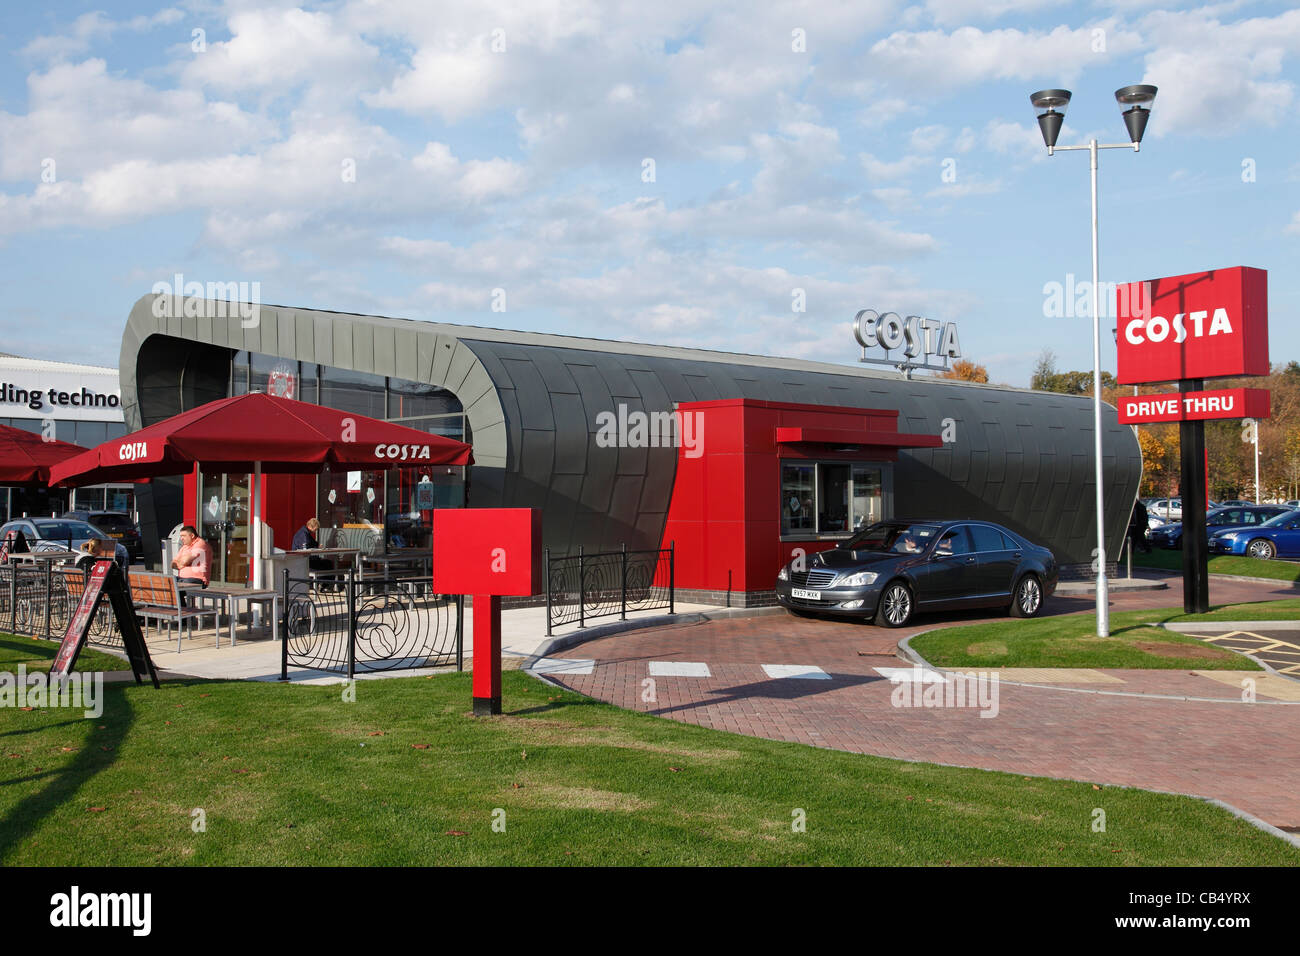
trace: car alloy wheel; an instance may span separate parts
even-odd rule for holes
[[[1246,551],[1250,557],[1265,560],[1272,560],[1276,555],[1276,549],[1272,542],[1265,539],[1257,539],[1250,542]]]
[[[1027,574],[1021,580],[1016,589],[1015,600],[1013,610],[1016,617],[1031,617],[1038,613],[1042,603],[1042,588],[1036,576],[1032,574]]]
[[[900,582],[895,582],[887,587],[881,597],[878,615],[878,620],[886,626],[891,627],[903,627],[909,620],[912,613],[912,599],[910,591],[906,585]]]

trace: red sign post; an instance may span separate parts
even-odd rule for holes
[[[1179,393],[1122,398],[1119,419],[1122,423],[1179,421],[1183,520],[1184,605],[1186,613],[1203,613],[1209,610],[1205,515],[1208,463],[1204,438],[1204,420],[1268,416],[1269,402],[1267,389],[1204,390],[1204,379],[1269,374],[1266,271],[1255,268],[1236,267],[1125,284],[1117,289],[1117,381],[1122,384],[1178,382]]]
[[[541,514],[537,509],[521,508],[517,509],[435,509],[433,513],[433,587],[438,593],[472,595],[473,619],[473,711],[475,715],[501,714],[501,595],[528,596],[542,591]]]

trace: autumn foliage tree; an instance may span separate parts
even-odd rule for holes
[[[1259,500],[1300,500],[1300,363],[1293,361],[1274,368],[1269,376],[1214,380],[1205,387],[1219,389],[1246,387],[1269,389],[1271,397],[1271,415],[1259,422]],[[1208,464],[1208,492],[1210,499],[1256,498],[1254,445],[1243,440],[1246,431],[1240,418],[1204,422]],[[1136,431],[1143,458],[1142,496],[1164,497],[1180,493],[1179,425],[1171,423],[1136,426]],[[1055,355],[1046,350],[1035,367],[1031,388],[1075,394],[1091,394],[1091,372],[1058,372],[1055,366]],[[1109,373],[1102,372],[1103,400],[1117,406],[1121,397],[1133,395],[1131,386],[1119,386]],[[1172,384],[1139,386],[1139,394],[1169,394],[1177,392]]]
[[[938,378],[988,384],[989,380],[989,374],[986,367],[964,359],[957,359],[950,368],[937,374]]]

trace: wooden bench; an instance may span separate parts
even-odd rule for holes
[[[194,622],[208,616],[212,617],[218,648],[220,640],[218,621],[219,609],[186,607],[181,606],[177,580],[170,575],[154,572],[129,572],[128,579],[132,599],[137,615],[145,621],[147,634],[148,622],[152,620],[166,624],[170,633],[171,624],[175,623],[177,630],[177,652],[180,653],[184,627],[188,623],[190,636],[193,636]]]

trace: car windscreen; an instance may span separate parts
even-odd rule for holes
[[[1296,511],[1285,511],[1264,522],[1261,527],[1277,527],[1288,523],[1290,520],[1300,516]]]
[[[875,525],[868,527],[840,546],[849,550],[858,551],[904,553],[913,553],[925,550],[938,532],[938,526],[931,524],[888,523]]]
[[[82,540],[90,538],[98,538],[102,533],[85,522],[66,520],[34,520],[34,524],[39,538],[47,540]]]

